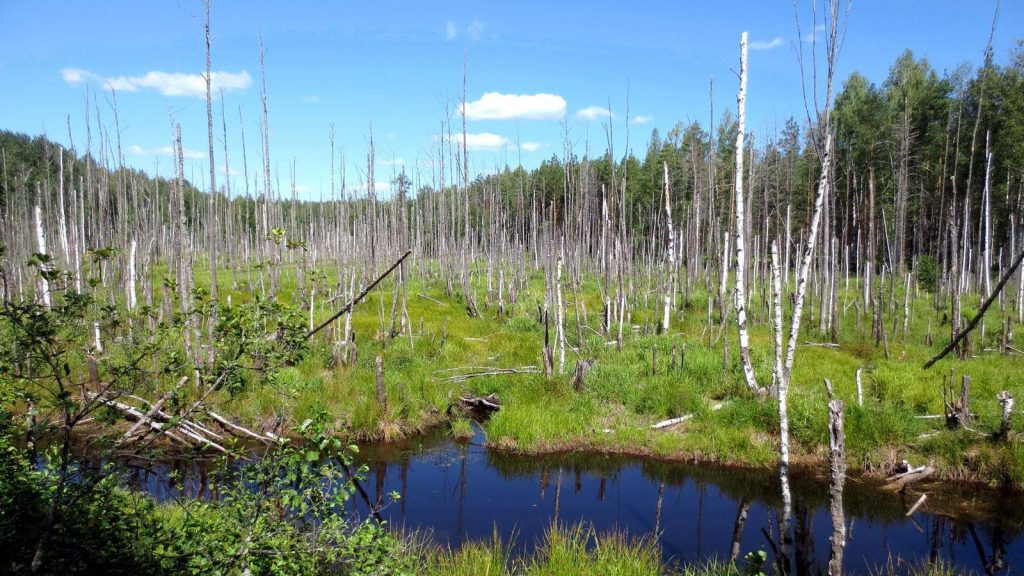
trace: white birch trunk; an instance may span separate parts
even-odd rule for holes
[[[669,182],[669,175],[667,162],[663,162],[663,183],[667,230],[668,230],[668,268],[669,272],[667,284],[664,296],[664,307],[662,323],[662,328],[665,333],[669,330],[670,322],[670,316],[672,304],[672,295],[674,291],[675,258],[674,237],[674,231],[671,210],[671,200]]]
[[[137,243],[134,237],[131,241],[129,254],[128,267],[127,290],[127,309],[132,312],[135,308],[137,303],[136,282],[136,257]]]
[[[779,463],[779,474],[783,506],[783,516],[780,528],[780,539],[783,545],[783,554],[787,563],[788,561],[786,546],[792,519],[792,499],[788,473],[789,469],[788,398],[788,374],[784,371],[782,350],[783,346],[783,319],[782,288],[778,263],[779,257],[777,245],[773,241],[771,249],[771,263],[773,314],[772,320],[775,357],[773,371],[777,395],[780,424]]]
[[[738,123],[736,142],[735,195],[735,234],[736,272],[735,301],[740,355],[745,383],[752,392],[761,396],[766,392],[757,384],[750,354],[750,347],[746,319],[747,298],[746,291],[746,247],[745,220],[746,204],[744,196],[744,154],[745,106],[747,75],[746,70],[747,48],[747,32],[742,32],[740,43],[740,83],[737,95]]]
[[[793,313],[783,375],[787,381],[791,374],[795,353],[810,268],[814,253],[822,214],[823,201],[828,192],[832,150],[832,134],[830,128],[826,128],[822,157],[822,169],[818,184],[811,224],[807,239],[807,244],[796,281],[796,290],[794,302]]]
[[[47,254],[44,225],[41,207],[37,203],[34,207],[35,222],[38,252],[43,255]],[[44,275],[40,275],[40,295],[43,303],[46,308],[51,308],[51,302],[49,282]],[[44,271],[49,267],[42,265],[40,271]]]

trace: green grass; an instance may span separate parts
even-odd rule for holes
[[[281,370],[271,381],[251,381],[235,395],[224,392],[214,398],[221,410],[257,427],[280,421],[293,424],[324,410],[338,433],[372,439],[392,439],[451,422],[447,411],[457,395],[497,393],[503,406],[483,427],[490,446],[524,452],[587,450],[628,453],[674,459],[698,459],[761,467],[774,466],[777,450],[778,418],[776,404],[752,397],[741,380],[734,324],[707,326],[707,294],[698,286],[688,303],[675,312],[668,333],[653,333],[660,316],[660,299],[636,289],[631,294],[631,324],[626,327],[622,351],[607,343],[615,335],[600,336],[601,291],[599,279],[585,276],[581,294],[587,313],[577,327],[574,292],[566,287],[566,335],[569,342],[565,370],[549,380],[538,374],[503,375],[450,382],[444,378],[481,367],[540,367],[544,328],[535,315],[544,293],[543,275],[534,274],[513,303],[506,292],[506,314],[499,319],[495,292],[487,295],[482,267],[473,277],[481,317],[469,318],[459,289],[449,296],[433,264],[426,261],[427,277],[409,279],[408,302],[412,333],[390,338],[381,332],[381,313],[389,329],[394,281],[390,278],[356,307],[352,320],[359,353],[355,364],[331,365],[332,326],[316,337],[312,352],[298,365]],[[1024,361],[995,352],[982,352],[967,360],[948,358],[926,372],[920,366],[948,340],[949,326],[940,323],[949,306],[936,311],[930,293],[911,300],[912,318],[907,335],[892,333],[893,317],[882,318],[889,333],[889,358],[871,337],[871,320],[850,304],[862,296],[855,281],[839,293],[839,349],[801,345],[829,340],[818,332],[818,299],[809,294],[793,373],[789,408],[793,458],[811,463],[823,461],[827,444],[827,395],[822,379],[831,379],[838,397],[846,402],[847,456],[852,470],[885,470],[905,458],[915,464],[931,462],[942,476],[1024,488],[1024,450],[1017,441],[997,445],[986,438],[1000,423],[996,393],[1005,389],[1020,398],[1024,379]],[[971,376],[972,430],[944,431],[942,421],[915,418],[943,412],[942,381],[952,371]],[[773,354],[766,311],[756,295],[750,305],[752,351],[758,382],[768,385]],[[243,273],[237,274],[241,285],[232,286],[232,273],[220,273],[221,299],[239,303],[251,298]],[[1000,312],[992,308],[984,343],[978,330],[972,337],[976,351],[996,344],[1001,335]],[[596,360],[582,393],[573,389],[571,374],[577,357]],[[383,356],[387,410],[378,405],[374,391],[374,357]],[[291,301],[296,293],[295,268],[283,268],[280,300]],[[672,430],[650,431],[651,423],[685,414],[696,416]],[[864,405],[856,405],[856,369],[863,369]],[[469,435],[468,424],[456,417],[452,424],[453,436]],[[678,355],[685,343],[685,363],[671,370],[672,349]],[[336,305],[317,304],[316,319],[326,318]],[[965,297],[965,314],[977,308],[978,297]],[[896,315],[902,314],[902,288],[897,289]],[[658,371],[651,374],[651,354],[656,347]],[[723,365],[724,338],[729,338],[730,352]],[[934,345],[923,344],[930,323]],[[210,279],[199,272],[197,282],[203,286]],[[326,273],[333,286],[336,271]]]
[[[632,539],[620,533],[598,534],[590,525],[579,524],[570,526],[552,525],[532,554],[515,554],[510,543],[504,543],[496,534],[490,542],[474,542],[461,545],[457,550],[435,549],[427,552],[427,561],[422,564],[424,576],[472,576],[495,575],[537,576],[612,575],[658,576],[665,574],[659,550],[652,538]]]

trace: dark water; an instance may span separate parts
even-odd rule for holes
[[[401,445],[364,447],[359,457],[369,468],[362,485],[370,502],[386,502],[392,490],[403,496],[379,511],[395,527],[429,530],[437,541],[455,546],[467,539],[489,540],[495,530],[521,550],[531,550],[554,520],[564,523],[589,522],[600,530],[620,530],[637,537],[656,533],[666,560],[688,563],[710,558],[729,559],[737,535],[740,556],[761,549],[774,556],[769,538],[776,537],[780,496],[774,473],[590,455],[536,457],[501,455],[481,447],[479,438],[462,445],[434,435]],[[906,565],[940,561],[965,573],[1024,573],[1024,500],[1019,496],[963,492],[933,493],[922,510],[909,519],[904,515],[917,498],[884,492],[853,478],[846,485],[844,501],[849,532],[844,565],[850,573],[869,573],[893,558]],[[826,485],[819,480],[797,475],[792,478],[796,529],[795,560],[801,572],[816,573],[827,563],[831,528]],[[183,494],[209,496],[205,465],[178,462],[180,482],[168,482],[171,465],[138,472],[134,481],[160,500]],[[361,499],[354,506],[365,515],[368,503]],[[746,521],[738,530],[737,517],[746,508]]]

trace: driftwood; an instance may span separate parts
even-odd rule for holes
[[[923,505],[927,498],[927,494],[922,494],[920,498],[916,502],[908,511],[905,516],[910,517]]]
[[[418,294],[416,295],[420,298],[425,299],[441,306],[446,306],[448,305],[431,297],[425,294]]]
[[[921,466],[916,468],[912,468],[904,472],[897,474],[886,479],[887,484],[883,488],[890,489],[901,490],[910,484],[918,482],[932,475],[936,470],[930,466]]]

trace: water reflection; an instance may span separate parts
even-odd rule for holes
[[[365,516],[371,506],[385,505],[379,515],[397,527],[429,530],[438,542],[455,546],[467,539],[488,540],[496,530],[506,541],[513,536],[516,548],[529,551],[553,522],[589,522],[600,530],[618,529],[634,536],[655,534],[667,560],[688,563],[710,558],[735,559],[757,550],[766,550],[770,561],[776,556],[780,500],[776,475],[712,466],[698,466],[594,455],[513,456],[494,453],[480,446],[480,438],[462,445],[438,436],[417,439],[403,445],[362,447],[359,457],[368,470],[352,508]],[[941,562],[962,571],[1004,575],[1024,565],[1024,500],[1018,495],[956,493],[951,496],[932,495],[928,500],[950,510],[960,499],[959,518],[919,511],[910,519],[904,515],[917,498],[879,491],[876,486],[850,479],[843,497],[849,524],[845,566],[849,573],[867,573],[893,558],[905,565]],[[791,478],[794,500],[795,533],[793,567],[796,574],[819,574],[827,567],[830,524],[826,483],[796,474]],[[210,463],[183,461],[133,467],[129,481],[162,501],[191,496],[216,499],[216,489],[209,480]],[[402,498],[390,504],[389,493],[397,492]]]
[[[635,536],[655,533],[667,559],[687,563],[710,558],[741,558],[751,551],[764,550],[774,559],[778,532],[779,487],[772,473],[588,455],[566,455],[546,457],[501,455],[487,450],[476,442],[462,445],[422,438],[403,446],[366,447],[361,454],[376,472],[382,462],[401,476],[400,482],[391,483],[386,469],[377,476],[385,491],[394,490],[401,494],[400,504],[386,508],[381,515],[397,526],[430,529],[438,541],[456,546],[466,539],[489,539],[496,529],[506,539],[514,534],[519,549],[533,548],[553,520],[569,523],[586,520],[602,530],[621,529]],[[964,509],[968,516],[984,507],[999,507],[1003,512],[995,517],[966,521],[920,511],[910,519],[904,515],[917,498],[879,491],[876,486],[850,480],[844,494],[849,534],[844,563],[850,573],[866,573],[885,564],[890,557],[905,565],[938,562],[979,573],[1011,573],[1011,566],[1024,566],[1024,542],[1019,538],[1023,521],[1020,496],[958,494],[958,498],[976,498]],[[798,474],[792,478],[795,520],[794,573],[819,574],[827,567],[830,526],[827,484]]]

